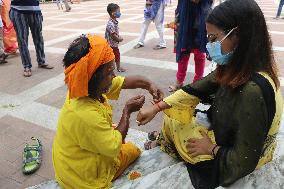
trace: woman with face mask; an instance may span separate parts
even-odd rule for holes
[[[140,125],[144,125],[154,118],[158,112],[164,111],[165,115],[162,131],[157,137],[157,132],[152,134],[150,138],[157,140],[144,143],[148,149],[160,144],[162,150],[173,156],[181,159],[187,162],[188,170],[194,188],[214,188],[218,186],[227,186],[231,184],[272,160],[276,142],[276,138],[279,128],[283,106],[283,101],[280,90],[280,86],[270,38],[264,16],[260,8],[254,0],[228,0],[216,7],[207,18],[206,25],[208,40],[207,49],[211,57],[217,64],[217,68],[203,79],[184,87],[154,106],[141,109],[137,118]],[[210,125],[209,130],[194,118],[195,107],[200,102],[211,104],[208,114]]]

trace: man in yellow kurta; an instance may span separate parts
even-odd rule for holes
[[[112,108],[108,103],[108,99],[113,100],[117,100],[119,96],[121,89],[129,89],[142,88],[148,90],[153,96],[154,100],[159,101],[163,96],[162,92],[152,83],[143,77],[137,76],[122,77],[114,75],[114,56],[112,51],[105,40],[97,36],[89,35],[77,38],[70,46],[63,60],[65,67],[65,81],[68,87],[69,91],[59,117],[58,126],[53,146],[53,163],[56,179],[61,187],[66,188],[86,189],[103,188],[110,188],[112,180],[116,179],[141,153],[140,149],[131,143],[123,143],[128,131],[130,114],[140,109],[144,103],[145,97],[140,95],[127,101],[120,121],[116,128],[112,128]]]

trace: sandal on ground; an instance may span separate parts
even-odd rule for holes
[[[71,6],[70,8],[65,10],[64,12],[70,12],[71,10]]]
[[[125,69],[121,67],[122,68],[118,68],[117,71],[118,72],[126,72],[126,69]]]
[[[5,60],[4,60],[0,60],[0,65],[3,64],[5,64],[9,62]]]
[[[181,84],[177,84],[169,86],[168,91],[170,92],[174,92],[182,88],[183,85]]]
[[[33,145],[26,144],[23,154],[23,162],[22,173],[26,175],[31,174],[38,170],[41,164],[42,159],[41,155],[42,149],[42,145],[39,139],[33,137],[31,138],[33,141],[37,141],[37,144],[33,144]]]
[[[45,69],[53,69],[54,67],[47,64],[41,64],[37,66],[40,68]]]
[[[25,68],[23,74],[24,77],[31,77],[32,76],[32,72],[30,68]]]
[[[149,132],[148,135],[148,139],[151,141],[155,141],[159,135],[159,132],[157,131],[151,131],[153,132]]]
[[[167,47],[163,46],[157,45],[152,49],[156,50],[165,49]]]
[[[4,53],[0,55],[1,60],[0,61],[2,63],[7,63],[6,59],[8,56],[8,54]]]
[[[158,146],[159,146],[157,142],[157,140],[152,141],[150,140],[146,141],[144,144],[144,148],[145,150],[149,150],[154,148]]]
[[[136,49],[144,47],[144,45],[138,43],[138,44],[134,46],[134,49]]]

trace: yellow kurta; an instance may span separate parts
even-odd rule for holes
[[[203,126],[199,124],[195,121],[195,117],[193,115],[196,107],[200,100],[196,97],[188,94],[182,90],[179,90],[163,100],[169,105],[173,107],[172,108],[165,110],[164,124],[162,130],[162,135],[165,141],[161,145],[161,149],[166,152],[171,156],[176,157],[176,153],[171,153],[167,148],[175,148],[180,157],[185,161],[189,163],[194,164],[198,162],[212,159],[212,155],[200,155],[196,157],[192,158],[188,153],[188,151],[186,147],[188,139],[195,138],[202,138],[201,131],[203,131],[207,133],[213,143],[216,144],[214,135],[213,131],[209,131]],[[174,144],[174,147],[172,147],[170,144]]]
[[[56,135],[54,140],[52,152],[53,164],[55,172],[55,177],[59,184],[64,188],[87,189],[92,188],[107,188],[111,187],[111,182],[120,166],[119,156],[122,144],[122,137],[119,131],[112,129],[112,107],[106,102],[103,104],[88,97],[86,97],[75,99],[69,99],[68,95],[60,114]],[[109,93],[105,95],[105,99],[111,99],[115,100],[119,97],[120,91],[124,81],[124,77],[117,77],[113,79],[112,87]]]

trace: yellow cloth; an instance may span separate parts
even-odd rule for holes
[[[273,155],[277,144],[276,139],[276,134],[277,136],[279,130],[282,113],[284,104],[280,89],[276,90],[275,84],[274,83],[272,79],[267,74],[263,72],[259,72],[259,74],[260,74],[266,78],[270,83],[274,90],[275,95],[276,109],[274,118],[271,126],[268,133],[267,139],[265,140],[263,150],[264,148],[264,154],[260,159],[256,168],[257,169],[269,162],[273,159]]]
[[[108,104],[107,99],[116,100],[119,96],[121,88],[124,82],[124,78],[119,76],[113,79],[112,86],[108,94],[104,95],[106,99],[106,103],[101,103],[88,97],[83,97],[69,100],[68,94],[64,106],[62,107],[58,123],[58,126],[52,149],[52,155],[55,177],[61,187],[68,189],[70,188],[79,189],[86,189],[107,188],[111,187],[111,182],[120,166],[120,155],[121,149],[128,150],[137,157],[138,157],[137,153],[132,153],[134,147],[128,148],[122,147],[122,137],[119,131],[112,129],[112,107]]]
[[[209,137],[214,144],[216,144],[215,140],[214,131],[209,131],[204,127],[195,122],[193,115],[195,108],[200,100],[196,97],[191,95],[181,90],[179,90],[167,98],[163,99],[167,104],[172,106],[172,108],[165,110],[164,124],[162,130],[162,135],[165,142],[161,142],[161,149],[166,152],[175,157],[174,153],[171,154],[171,151],[167,145],[173,144],[175,149],[183,160],[192,164],[198,163],[198,162],[212,159],[212,156],[208,155],[201,155],[194,158],[190,157],[187,151],[186,146],[188,138],[203,138],[199,131],[203,131],[207,132]],[[276,106],[276,110],[274,118],[263,147],[264,155],[260,158],[256,170],[262,166],[273,159],[273,156],[276,145],[276,136],[279,130],[280,122],[284,104],[280,89],[277,90],[273,81],[266,73],[260,72],[259,74],[263,75],[270,83],[274,89]]]
[[[182,158],[184,160],[189,163],[194,164],[198,162],[212,159],[212,155],[200,155],[193,158],[189,156],[188,151],[186,147],[188,139],[193,138],[202,138],[201,131],[208,133],[208,135],[213,143],[216,144],[214,135],[213,131],[209,131],[204,127],[196,123],[193,115],[195,108],[200,101],[197,97],[190,95],[182,90],[178,90],[178,91],[163,100],[169,105],[173,107],[172,108],[165,110],[164,125],[162,129],[162,134],[167,144],[168,143],[173,143],[178,153]],[[164,151],[167,151],[167,145],[162,143],[160,148]]]
[[[133,144],[131,143],[125,143],[127,144],[122,144],[121,149],[119,154],[120,166],[115,175],[113,179],[114,180],[119,177],[128,166],[138,158],[141,154],[141,150]]]
[[[112,48],[108,45],[107,41],[103,38],[95,35],[88,34],[88,38],[90,45],[89,53],[83,57],[76,63],[72,64],[64,70],[65,76],[65,83],[67,84],[69,92],[69,99],[81,97],[88,96],[88,83],[91,78],[95,72],[100,66],[109,62],[115,59]]]

